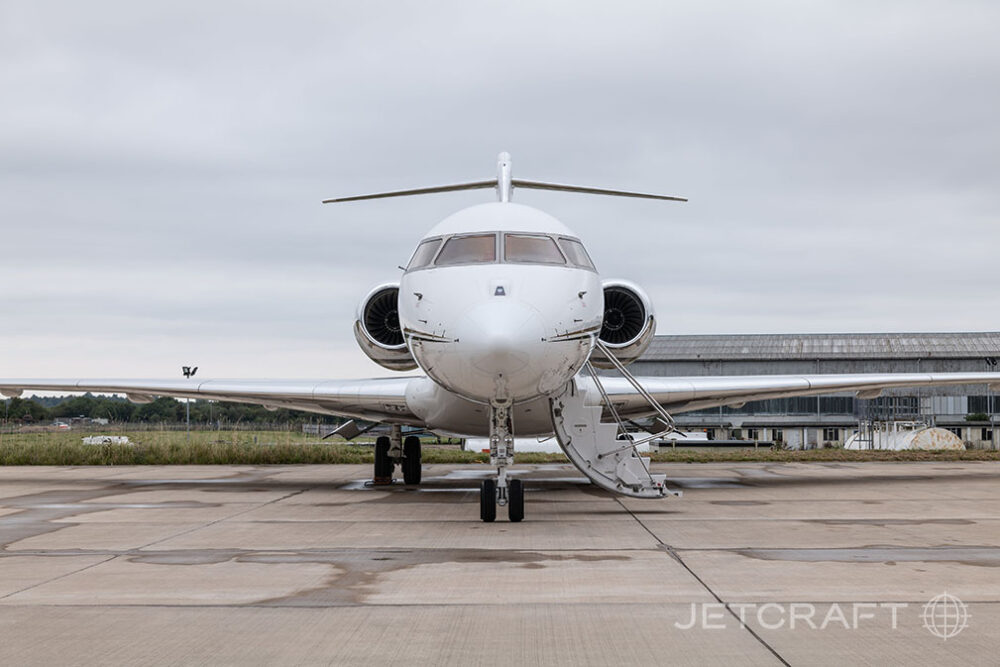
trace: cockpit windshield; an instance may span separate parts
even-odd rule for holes
[[[446,242],[438,255],[435,265],[440,266],[473,263],[491,263],[496,261],[496,235],[492,233],[452,237]]]
[[[414,252],[406,269],[410,271],[432,267],[503,262],[528,264],[567,265],[590,270],[596,270],[582,243],[577,239],[534,233],[491,232],[487,233],[475,233],[423,240]],[[498,252],[501,247],[498,243],[498,234],[503,239],[502,251]]]
[[[578,240],[560,237],[559,244],[563,252],[572,264],[579,267],[595,270],[594,265],[582,243]]]
[[[422,268],[430,265],[442,241],[441,239],[431,239],[422,242],[415,251],[406,270],[412,270]]]
[[[551,237],[539,235],[511,234],[504,234],[505,242],[505,261],[512,262],[542,263],[547,264],[565,264],[565,259]]]

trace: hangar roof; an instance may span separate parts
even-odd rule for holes
[[[725,335],[656,335],[640,360],[644,361],[713,360],[804,360],[827,359],[919,359],[938,358],[971,359],[990,357],[1000,358],[1000,332],[980,332],[976,333],[864,333],[842,334],[747,334]]]

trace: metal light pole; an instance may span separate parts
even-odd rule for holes
[[[186,410],[186,437],[189,442],[190,440],[190,398],[186,398],[185,402]],[[196,373],[199,367],[182,366],[182,372],[185,378],[190,380]]]

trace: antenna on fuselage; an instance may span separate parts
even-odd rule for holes
[[[533,189],[626,197],[687,202],[686,198],[648,193],[550,183],[512,178],[512,165],[510,153],[503,152],[498,155],[497,179],[456,184],[344,197],[325,199],[321,203],[337,203],[395,197],[489,188],[495,188],[499,202],[510,202],[514,188]]]

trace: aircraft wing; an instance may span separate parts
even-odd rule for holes
[[[160,396],[214,400],[262,405],[269,408],[285,408],[390,423],[421,425],[422,421],[407,408],[405,392],[413,377],[335,381],[309,380],[122,380],[112,379],[68,380],[28,379],[0,380],[0,395],[15,397],[28,390],[126,394],[129,399],[140,403],[149,402]]]
[[[412,413],[406,402],[406,390],[413,377],[331,381],[313,380],[153,380],[91,379],[79,380],[27,379],[0,380],[0,396],[13,397],[27,391],[83,392],[124,394],[134,402],[148,402],[159,396],[237,402],[356,418],[365,420],[421,426],[423,421]],[[950,385],[989,385],[995,391],[1000,391],[1000,373],[857,374],[657,377],[649,376],[635,378],[645,390],[670,413],[677,413],[775,398],[853,392],[861,398],[874,398],[884,389],[910,387]],[[623,417],[633,418],[652,415],[653,411],[635,388],[623,377],[602,377],[601,381],[610,399]],[[593,382],[588,378],[580,378],[585,383]]]
[[[727,405],[740,405],[746,402],[788,397],[853,392],[860,398],[875,398],[885,389],[912,387],[951,385],[988,385],[995,391],[1000,391],[1000,373],[980,372],[962,373],[916,373],[717,376],[665,377],[646,376],[635,378],[647,392],[670,413],[679,413]],[[638,417],[654,414],[648,404],[634,387],[623,377],[600,377],[611,401],[623,417]]]

